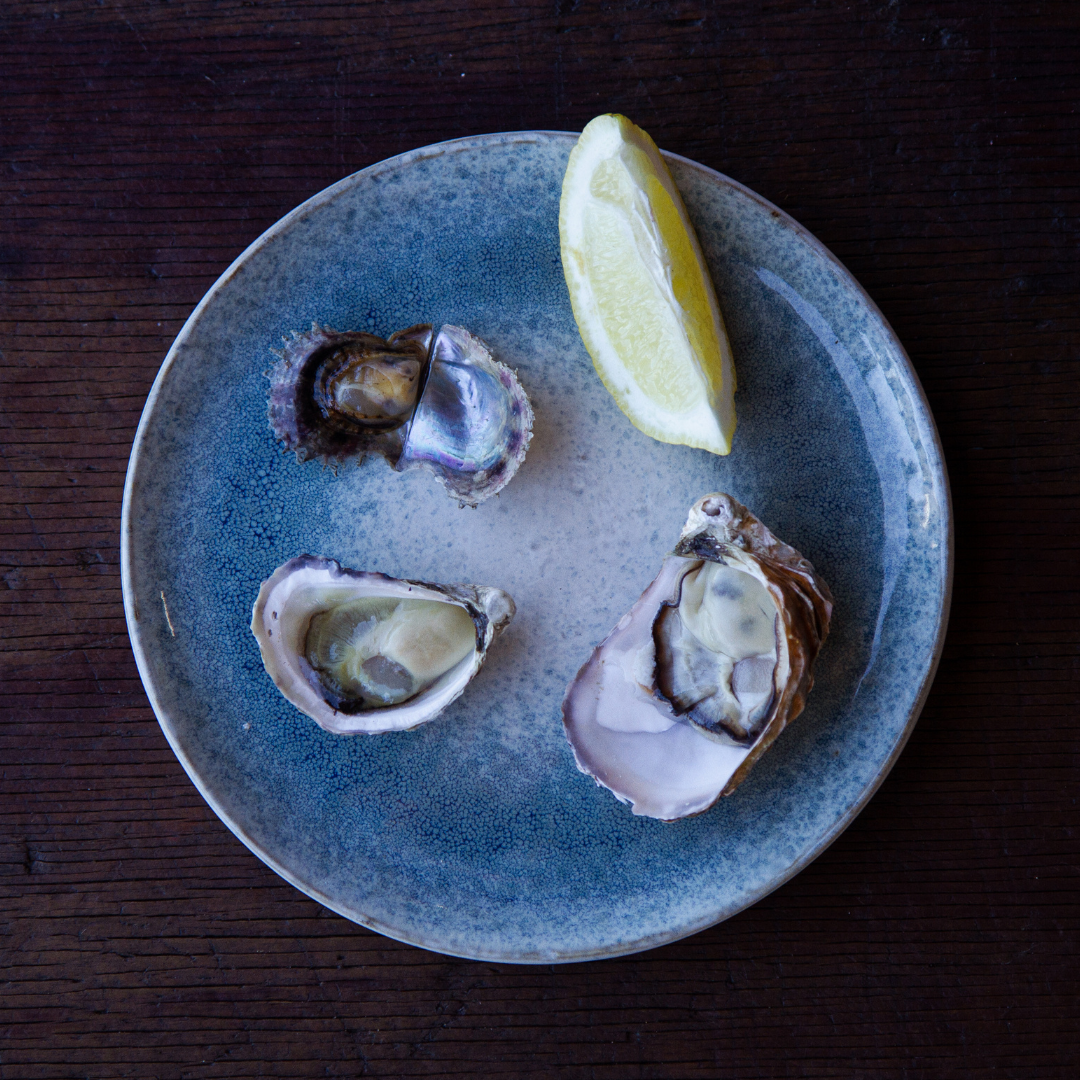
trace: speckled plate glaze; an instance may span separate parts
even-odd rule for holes
[[[672,941],[735,914],[793,876],[842,832],[887,773],[917,718],[939,654],[950,591],[951,543],[947,483],[934,426],[910,362],[875,306],[842,266],[792,219],[735,182],[685,159],[668,157],[711,266],[737,359],[739,424],[730,458],[652,441],[632,427],[600,384],[576,331],[560,266],[557,216],[562,175],[575,135],[517,132],[466,139],[417,150],[363,170],[312,198],[260,237],[213,286],[176,339],[150,394],[132,452],[125,493],[122,562],[128,627],[144,684],[168,741],[214,811],[253,852],[305,893],[357,923],[438,952],[495,960],[544,963],[616,956]],[[576,769],[562,730],[560,705],[568,681],[654,576],[698,496],[727,490],[815,563],[836,595],[835,617],[806,712],[776,743],[737,792],[700,817],[669,825],[637,817]],[[499,497],[475,510],[459,508],[427,473],[395,474],[379,459],[333,473],[280,452],[266,423],[266,371],[283,336],[312,322],[385,334],[421,320],[467,326],[518,372],[536,410],[535,438],[519,475]],[[343,738],[326,733],[284,701],[264,671],[248,622],[259,585],[279,564],[300,552],[332,556],[346,565],[405,577],[496,585],[514,595],[519,614],[463,697],[436,721],[411,733]]]

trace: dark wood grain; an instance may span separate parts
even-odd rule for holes
[[[0,523],[0,709],[0,1078],[475,1076],[585,1080],[721,1077],[1070,1078],[1080,1075],[1080,819],[1080,570],[1080,116],[1080,9],[1072,2],[586,2],[316,2],[11,0],[0,9]],[[622,960],[540,969],[448,959],[389,941],[338,918],[282,882],[239,845],[199,797],[161,736],[138,679],[122,616],[117,531],[126,460],[144,399],[171,340],[206,289],[244,247],[297,203],[357,168],[424,143],[492,130],[579,127],[600,111],[625,111],[668,148],[726,172],[781,205],[830,247],[869,290],[906,345],[940,424],[956,504],[957,568],[952,620],[939,675],[914,736],[880,793],[835,845],[793,881],[738,917],[684,942]]]

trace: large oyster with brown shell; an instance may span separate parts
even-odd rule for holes
[[[743,506],[724,493],[713,493],[699,500],[692,508],[676,548],[637,603],[593,653],[569,687],[563,705],[565,729],[579,768],[642,815],[671,820],[699,813],[733,791],[785,726],[801,712],[813,683],[812,664],[828,632],[833,597],[808,560],[777,538]]]

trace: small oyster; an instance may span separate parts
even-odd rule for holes
[[[828,588],[801,554],[775,538],[746,508],[724,493],[714,493],[699,500],[692,508],[678,544],[642,597],[594,652],[569,687],[563,705],[564,725],[579,768],[632,807],[635,814],[670,820],[703,812],[722,795],[730,794],[785,726],[801,712],[813,683],[812,664],[828,632],[833,602]]]
[[[532,434],[533,412],[515,373],[494,359],[483,341],[459,327],[445,325],[436,336],[431,325],[416,325],[384,339],[362,332],[339,332],[313,324],[310,333],[292,335],[269,374],[268,416],[275,436],[302,461],[315,458],[328,465],[375,451],[399,471],[419,466],[429,469],[460,502],[474,506],[502,490],[522,463]]]
[[[325,729],[338,734],[371,733],[412,729],[430,720],[456,699],[481,666],[492,640],[512,619],[516,609],[510,596],[496,588],[459,584],[447,585],[396,579],[380,573],[349,570],[329,558],[303,555],[288,561],[263,583],[254,606],[251,626],[268,673],[286,698]]]

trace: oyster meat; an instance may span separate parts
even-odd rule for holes
[[[338,734],[374,733],[412,729],[434,718],[462,693],[482,664],[492,640],[512,619],[516,608],[510,596],[497,588],[458,584],[447,585],[396,579],[380,573],[349,570],[329,558],[301,555],[280,566],[262,586],[254,606],[251,628],[258,642],[265,668],[286,699],[325,729]]]
[[[382,339],[364,332],[339,332],[313,324],[311,332],[291,336],[269,374],[268,416],[276,438],[302,461],[314,458],[328,464],[361,457],[368,452],[380,453],[398,472],[418,466],[429,469],[459,502],[474,506],[502,490],[523,462],[532,432],[533,412],[514,371],[494,359],[485,343],[465,330],[448,324],[435,334],[431,325],[417,325]]]
[[[569,687],[563,705],[564,725],[579,768],[632,807],[634,813],[670,821],[701,812],[734,790],[784,727],[802,711],[813,682],[812,665],[828,632],[832,609],[831,592],[806,559],[778,539],[745,508],[727,494],[713,493],[699,500],[692,508],[676,548],[637,603],[593,653]]]

